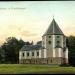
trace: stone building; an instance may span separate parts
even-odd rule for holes
[[[62,63],[68,64],[68,48],[66,46],[66,37],[61,30],[55,20],[56,19],[53,19],[50,25],[45,33],[42,37],[42,44],[40,45],[41,44],[31,45],[24,45],[19,52],[19,63],[23,63],[24,65],[24,63],[37,64],[64,64]]]

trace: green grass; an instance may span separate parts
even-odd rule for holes
[[[57,73],[62,74],[68,74],[66,73],[71,74],[75,74],[75,67],[60,67],[57,65],[52,66],[50,65],[40,65],[26,64],[0,64],[0,74],[34,74],[32,73],[39,74],[46,74],[44,73],[49,74],[59,74]]]

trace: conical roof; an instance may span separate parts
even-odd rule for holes
[[[63,33],[54,19],[54,17],[50,25],[47,30],[43,36],[46,35],[65,35]]]

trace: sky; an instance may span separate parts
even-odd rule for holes
[[[16,37],[18,39],[23,39],[25,41],[30,41],[31,43],[32,39],[35,44],[38,41],[42,40],[42,36],[45,32],[49,26],[53,18],[54,15],[54,18],[57,23],[63,32],[66,36],[74,35],[75,37],[75,1],[15,1],[11,2],[10,1],[6,2],[0,2],[0,45],[9,37]]]

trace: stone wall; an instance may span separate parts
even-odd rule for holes
[[[34,59],[36,58],[32,59],[23,59],[19,60],[19,63],[22,64],[58,64],[69,63],[65,61],[67,60],[65,58],[61,58],[57,57],[55,58],[38,58]]]

